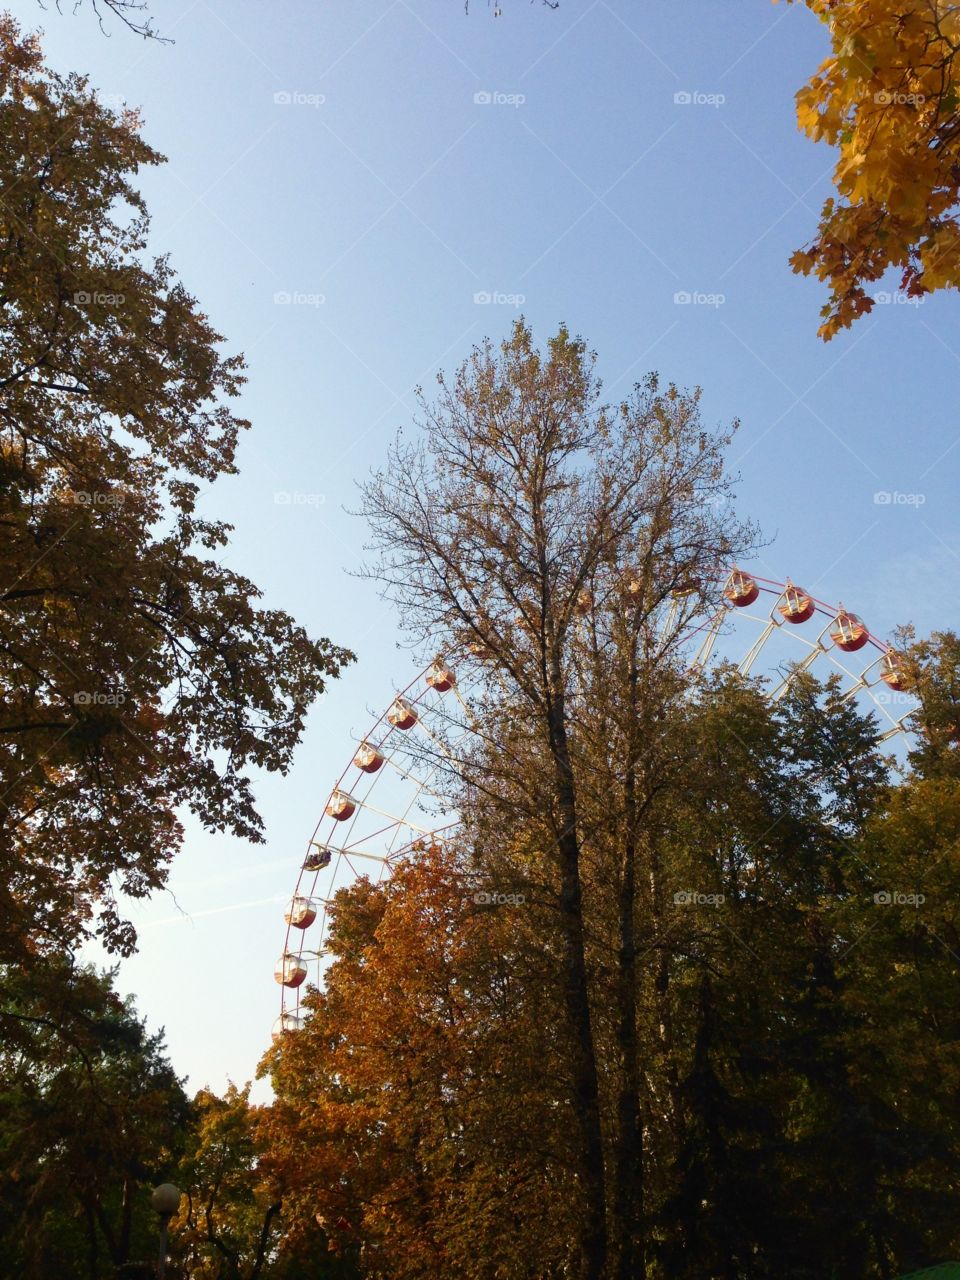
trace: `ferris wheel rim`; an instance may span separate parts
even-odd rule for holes
[[[453,649],[443,658],[433,657],[404,687],[393,695],[383,711],[357,743],[371,746],[385,757],[372,773],[362,797],[343,787],[352,770],[363,773],[355,761],[359,750],[354,751],[330,792],[307,844],[306,857],[302,860],[291,900],[306,897],[309,902],[320,902],[320,941],[315,952],[302,947],[292,949],[295,931],[304,942],[303,931],[287,919],[281,964],[289,957],[315,956],[318,968],[324,949],[323,940],[332,898],[318,898],[315,891],[321,871],[330,869],[334,882],[343,859],[355,879],[363,873],[350,862],[351,853],[355,858],[373,856],[380,864],[379,884],[389,866],[427,839],[436,839],[460,826],[460,818],[429,828],[423,828],[411,839],[381,855],[365,855],[348,842],[361,812],[381,812],[365,802],[380,780],[382,767],[391,763],[391,755],[382,751],[392,734],[402,736],[407,730],[390,721],[391,710],[404,701],[414,708],[433,710],[428,695],[438,693],[426,678],[438,664],[456,656],[460,649]],[[710,642],[705,661],[725,619],[737,617],[764,625],[765,631],[755,646],[757,658],[774,629],[783,629],[781,634],[791,634],[812,651],[804,663],[808,665],[823,652],[854,684],[844,697],[865,689],[873,703],[891,723],[891,728],[878,738],[878,744],[901,732],[906,734],[908,713],[896,721],[871,692],[876,681],[866,682],[866,676],[886,655],[898,653],[894,647],[864,627],[865,640],[855,651],[870,645],[877,655],[858,675],[843,664],[836,655],[849,652],[833,641],[828,646],[821,643],[832,622],[838,622],[845,615],[863,625],[857,615],[810,594],[787,578],[785,582],[741,570],[736,564],[710,575],[710,581],[729,584],[733,574],[739,573],[757,585],[759,593],[774,597],[766,619],[746,613],[743,607],[724,597],[706,619],[672,639],[671,649],[705,634]],[[817,615],[827,619],[814,644],[800,634],[784,615],[778,621],[774,616],[778,603],[792,587],[808,599],[814,608],[804,622]],[[384,827],[363,837],[367,841],[391,831],[412,830],[408,815],[425,791],[433,795],[426,783],[435,776],[439,765],[434,767],[426,780],[404,774],[413,785],[413,795],[400,815],[382,814],[389,820]],[[343,793],[355,802],[355,809],[349,816],[342,834],[348,838],[334,849],[319,838],[327,821],[331,838],[340,826],[327,809],[336,793]],[[292,1003],[294,1022],[299,1020],[302,1005],[299,988],[281,984],[281,1010],[276,1026],[282,1031]],[[310,871],[307,864],[313,849],[329,850],[337,858]],[[440,695],[453,689],[464,709],[468,709],[455,676],[450,687],[438,691]],[[310,894],[302,894],[306,878],[313,876]],[[410,728],[422,727],[419,713]],[[359,779],[351,785],[356,791]],[[674,598],[685,593],[674,591]]]
[[[717,573],[712,580],[718,582],[728,582],[732,573],[741,572],[756,583],[761,591],[780,600],[788,588],[793,587],[808,596],[814,606],[814,612],[835,621],[844,611],[842,604],[835,605],[814,596],[803,588],[799,588],[790,578],[783,582],[740,570],[738,565],[731,565],[729,569]],[[677,637],[675,644],[679,645],[708,629],[715,621],[718,616],[749,616],[730,603],[718,605],[711,616],[690,630]],[[867,641],[881,653],[895,651],[892,645],[867,630]]]
[[[460,820],[418,828],[408,816],[424,794],[436,795],[428,785],[441,766],[435,765],[426,778],[419,779],[403,773],[413,784],[413,793],[405,804],[401,815],[384,814],[368,803],[368,797],[380,779],[381,766],[372,774],[362,795],[357,794],[359,779],[350,781],[351,789],[344,791],[344,785],[354,770],[364,774],[355,761],[359,752],[356,748],[328,794],[321,814],[307,843],[290,902],[304,898],[311,904],[320,903],[322,908],[309,924],[320,922],[320,942],[314,951],[303,946],[303,932],[289,917],[286,921],[283,949],[276,971],[290,958],[314,957],[319,965],[331,899],[317,896],[316,887],[321,872],[330,869],[334,881],[343,862],[355,879],[362,873],[350,859],[372,856],[381,864],[381,872],[417,844],[458,826]],[[406,731],[390,721],[390,712],[402,699],[416,709],[432,709],[429,700],[431,692],[441,696],[455,690],[455,697],[466,707],[455,677],[449,688],[437,691],[424,681],[440,660],[435,657],[418,671],[408,683],[393,695],[382,712],[362,737],[356,740],[358,747],[368,743],[380,752],[393,734],[401,741]],[[277,1024],[282,1024],[289,1013],[298,1018],[301,1006],[299,987],[281,983],[281,1009]],[[361,812],[380,813],[386,820],[382,828],[366,833],[352,844],[350,838]],[[345,794],[356,802],[355,811],[349,816],[345,828],[326,808],[337,793]],[[392,832],[388,849],[381,855],[365,855],[357,846]],[[311,870],[307,864],[312,850],[329,850],[333,856],[327,864]],[[329,842],[336,830],[342,830],[347,842],[340,840],[334,849]],[[396,845],[399,834],[403,831],[417,831],[413,838]],[[411,728],[421,725],[422,717],[419,713]],[[390,755],[384,755],[384,765],[390,761]],[[319,838],[326,832],[327,840]]]

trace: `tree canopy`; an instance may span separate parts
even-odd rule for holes
[[[918,775],[893,786],[868,720],[807,678],[775,709],[747,683],[726,675],[674,714],[670,729],[694,751],[699,766],[648,806],[637,894],[637,1099],[642,1136],[633,1274],[655,1280],[841,1275],[890,1276],[956,1253],[960,1245],[952,1206],[960,1154],[957,893],[960,874],[957,785]],[[266,1160],[286,1194],[285,1227],[294,1241],[320,1218],[335,1254],[370,1276],[555,1277],[579,1270],[582,1200],[572,1037],[561,980],[562,938],[554,899],[531,852],[477,845],[468,829],[456,838],[415,851],[386,886],[361,880],[336,898],[329,945],[332,959],[303,1030],[283,1038],[270,1060],[277,1099],[265,1117]],[[587,968],[609,1193],[610,1275],[619,1274],[615,1213],[626,1150],[623,1087],[631,1078],[619,1025],[618,920],[599,831],[584,838]],[[507,888],[503,906],[478,905],[477,885]]]
[[[182,833],[177,810],[188,809],[207,827],[261,841],[249,769],[286,770],[311,702],[351,655],[328,641],[312,639],[285,611],[260,605],[257,586],[217,560],[231,529],[196,512],[202,487],[234,471],[238,435],[249,426],[232,407],[244,382],[242,358],[221,353],[221,338],[165,260],[144,258],[149,215],[133,183],[138,170],[163,159],[140,138],[137,116],[103,108],[81,76],[60,77],[44,69],[38,43],[0,18],[0,180],[5,192],[0,218],[0,544],[5,573],[0,593],[0,882],[0,959],[11,962],[68,946],[95,931],[109,950],[127,954],[136,942],[116,895],[143,896],[161,885]]]
[[[118,998],[109,975],[61,966],[54,982],[38,983],[30,970],[2,970],[4,1036],[0,1040],[0,1245],[4,1275],[46,1280],[53,1275],[99,1280],[155,1253],[155,1218],[149,1206],[149,1188],[172,1175],[181,1153],[191,1105],[166,1056],[162,1035],[150,1034],[130,1003]]]

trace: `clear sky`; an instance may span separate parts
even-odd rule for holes
[[[355,580],[365,529],[345,509],[399,427],[412,431],[413,387],[456,365],[480,337],[502,335],[520,307],[543,339],[563,320],[597,349],[607,390],[614,399],[652,368],[679,384],[702,384],[707,423],[743,422],[729,459],[740,476],[739,507],[773,540],[756,570],[857,610],[879,636],[910,619],[922,630],[959,625],[960,531],[958,527],[960,304],[955,296],[882,306],[826,347],[815,337],[822,286],[790,274],[788,255],[812,236],[835,156],[796,133],[792,96],[826,53],[826,34],[803,5],[682,0],[564,0],[556,11],[523,0],[473,1],[467,18],[461,0],[350,0],[349,4],[168,1],[154,5],[158,26],[175,44],[143,43],[109,17],[103,35],[86,3],[78,13],[16,0],[13,10],[25,26],[44,28],[47,57],[57,69],[86,71],[106,99],[142,106],[145,136],[170,162],[142,176],[157,251],[168,252],[189,289],[251,367],[243,408],[255,425],[240,449],[241,474],[204,494],[203,511],[237,526],[229,558],[263,587],[267,602],[358,653],[358,662],[316,707],[290,777],[257,784],[268,840],[260,847],[193,829],[171,879],[170,895],[137,912],[143,945],[119,976],[153,1026],[164,1025],[174,1062],[195,1087],[251,1077],[279,1005],[272,969],[283,942],[282,907],[329,789],[351,754],[351,743],[412,673],[395,621],[371,584]]]

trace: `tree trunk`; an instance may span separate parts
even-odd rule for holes
[[[557,843],[561,887],[560,908],[564,958],[563,992],[573,1038],[573,1098],[580,1138],[581,1184],[584,1200],[584,1218],[580,1238],[581,1280],[602,1280],[606,1270],[607,1251],[605,1178],[596,1055],[591,1021],[583,926],[576,797],[568,748],[559,664],[553,671],[555,696],[549,708],[550,749],[554,761],[558,808],[561,822]]]
[[[93,1212],[88,1204],[84,1204],[84,1211],[88,1241],[88,1265],[90,1280],[97,1280],[100,1273],[99,1262],[99,1248],[96,1223]]]
[[[618,1106],[618,1128],[615,1167],[614,1212],[618,1239],[615,1280],[631,1280],[642,1275],[641,1225],[643,1210],[642,1160],[642,1136],[640,1123],[637,1018],[636,951],[634,920],[635,871],[636,849],[630,833],[625,850],[619,909],[619,952],[618,957],[619,1015],[617,1041],[622,1073],[622,1080]]]
[[[636,745],[632,740],[635,717],[637,674],[635,662],[631,661],[629,674],[630,724],[631,728],[627,767],[624,783],[624,844],[619,897],[618,1002],[617,1045],[622,1075],[617,1117],[618,1126],[615,1162],[614,1218],[616,1226],[615,1280],[633,1280],[644,1275],[642,1239],[643,1194],[642,1135],[640,1120],[640,1079],[638,1055],[637,998],[637,956],[635,931],[637,846]]]

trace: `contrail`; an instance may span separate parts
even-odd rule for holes
[[[178,923],[191,923],[200,918],[238,911],[286,901],[289,895],[273,895],[269,897],[218,907],[205,909],[194,912],[185,912],[137,926],[140,931]]]

